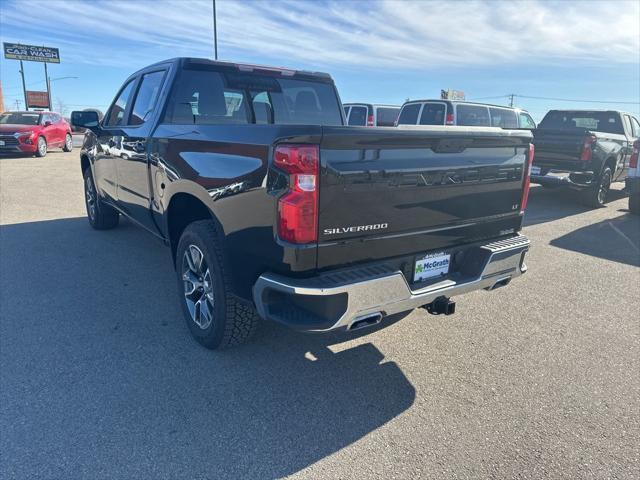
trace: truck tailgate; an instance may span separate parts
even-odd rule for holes
[[[533,131],[536,152],[534,164],[540,166],[560,169],[567,168],[574,168],[580,162],[580,158],[585,138],[588,132],[586,129],[537,129]]]
[[[487,238],[493,238],[514,233],[520,229],[522,219],[520,211],[527,151],[531,138],[530,132],[474,127],[437,127],[381,128],[323,127],[320,155],[321,162],[319,224],[318,269],[328,267],[443,249]]]

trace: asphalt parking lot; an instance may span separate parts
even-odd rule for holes
[[[593,212],[577,204],[568,192],[532,189],[524,230],[534,244],[528,258],[529,272],[506,288],[458,297],[456,316],[431,316],[422,310],[366,336],[305,335],[267,324],[249,345],[225,352],[209,352],[192,340],[180,312],[169,250],[125,220],[115,231],[94,232],[86,222],[77,149],[69,154],[52,152],[45,158],[0,159],[0,448],[2,452],[0,479],[46,478],[360,478],[636,478],[640,477],[640,220],[626,213],[627,199],[617,190],[607,207]]]

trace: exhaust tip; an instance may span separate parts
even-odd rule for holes
[[[379,312],[357,319],[349,325],[348,330],[351,331],[364,328],[375,325],[381,322],[383,317],[382,313]]]

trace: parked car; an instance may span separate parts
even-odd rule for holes
[[[640,135],[640,124],[637,118],[628,113],[617,111],[591,110],[550,110],[533,132],[536,151],[536,159],[532,168],[532,181],[541,185],[553,187],[563,186],[579,190],[585,204],[592,207],[600,207],[604,205],[612,182],[625,180],[633,152],[633,145]]]
[[[527,270],[523,260],[530,243],[520,232],[529,189],[529,167],[533,155],[530,132],[492,129],[464,129],[449,131],[420,129],[358,128],[345,126],[342,108],[332,77],[324,74],[179,57],[149,66],[127,78],[101,123],[95,112],[72,112],[73,124],[88,129],[80,155],[89,224],[96,229],[114,228],[123,214],[171,247],[180,300],[188,328],[201,344],[213,350],[246,341],[262,317],[305,331],[354,330],[376,324],[389,316],[424,306],[433,314],[453,314],[454,304],[450,297],[479,289],[490,290],[504,286]],[[127,146],[128,158],[111,154],[117,145]]]
[[[400,110],[400,106],[392,105],[357,103],[345,103],[343,106],[347,125],[354,126],[380,126],[393,127],[398,117]]]
[[[514,129],[520,128],[525,129],[532,129],[537,126],[531,116],[524,110],[516,108],[463,101],[445,100],[417,100],[404,103],[396,125],[425,125],[490,126]]]
[[[34,154],[39,157],[44,157],[50,148],[60,147],[66,152],[72,151],[73,145],[70,126],[59,113],[51,112],[9,111],[0,114],[0,153],[23,153]]]

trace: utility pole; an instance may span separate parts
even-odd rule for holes
[[[47,88],[48,100],[48,110],[51,111],[52,109],[51,91],[50,86],[50,80],[48,75],[47,62],[44,62],[44,66],[45,78]]]
[[[510,107],[513,107],[514,103],[514,100],[515,94],[511,94],[509,95],[510,99]]]
[[[28,104],[27,99],[26,86],[24,74],[24,69],[23,62],[24,61],[20,60],[20,71],[22,80],[23,90],[25,102],[25,110],[28,111]]]
[[[216,0],[212,0],[213,14],[213,23],[214,45],[214,57],[216,61],[218,58],[217,37],[217,32],[216,11]]]

